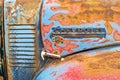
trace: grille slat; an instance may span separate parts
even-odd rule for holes
[[[17,56],[36,56],[33,54],[10,54],[8,55]]]
[[[8,35],[8,40],[9,40],[8,44],[9,52],[8,50],[9,54],[9,57],[10,67],[18,67],[31,68],[35,68],[35,64],[37,64],[36,61],[36,49],[37,51],[36,46],[36,31],[37,33],[36,28],[36,26],[26,25],[27,26],[21,25],[16,25],[18,24],[14,25],[10,24],[9,26],[11,26],[7,29],[9,30]]]
[[[35,60],[35,58],[8,58],[11,59],[16,60],[14,59],[21,60]]]
[[[10,65],[10,67],[17,67],[28,68],[36,68],[36,66],[32,66],[24,65]]]

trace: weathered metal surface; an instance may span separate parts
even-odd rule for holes
[[[5,0],[4,3],[4,29],[5,33],[4,38],[5,36],[5,46],[7,65],[7,70],[8,80],[28,80],[32,79],[33,75],[36,71],[39,65],[39,60],[38,39],[38,34],[37,25],[39,14],[39,8],[40,0]]]
[[[40,69],[38,73],[35,77],[34,80],[84,80],[119,80],[120,78],[120,67],[119,69],[120,61],[119,57],[120,55],[120,20],[119,21],[120,15],[120,1],[118,0],[113,0],[115,1],[109,0],[43,0],[43,5],[41,13],[41,33],[43,41],[44,49],[46,52],[60,55],[64,58],[58,59],[53,59],[53,58],[46,61],[44,66]],[[88,34],[88,37],[82,38],[77,35],[73,35],[76,37],[75,38],[71,38],[69,37],[73,34],[69,31],[66,30],[71,28],[73,33],[74,34],[74,30],[76,30],[80,28],[84,29],[87,28],[104,28],[106,32],[106,36],[102,38],[97,37],[91,38]],[[55,33],[54,29],[52,28],[57,29],[58,26],[62,27]],[[65,36],[66,37],[60,36],[65,33],[65,34],[70,35],[70,36]],[[53,35],[58,35],[54,37],[54,38],[50,36],[52,35],[50,34],[56,33]],[[83,34],[87,34],[89,32],[83,31]],[[64,29],[62,34],[61,30]],[[94,31],[93,34],[97,34]],[[53,39],[56,38],[55,40]]]
[[[43,2],[40,6],[40,0],[8,0],[4,0],[4,18],[5,46],[7,71],[8,79],[11,80],[31,80],[34,76],[34,80],[80,80],[84,79],[84,80],[88,79],[93,80],[106,80],[104,79],[115,80],[120,79],[119,61],[120,43],[120,19],[119,21],[120,15],[120,1],[116,0],[112,1],[113,0],[41,0]],[[44,57],[44,61],[42,60],[39,53],[39,48],[45,55],[46,53],[48,57]],[[58,26],[60,26],[60,30],[64,30],[59,32],[54,31]],[[97,28],[105,30],[103,31],[97,30]],[[55,58],[47,58],[53,56]],[[42,44],[39,43],[43,40]],[[75,35],[79,33],[81,35]],[[74,52],[76,54],[70,54]],[[53,55],[57,53],[59,55]],[[38,72],[37,69],[41,69]],[[42,61],[40,64],[40,59]],[[36,71],[38,73],[36,76]],[[101,46],[106,46],[106,48],[104,47]],[[67,34],[63,36],[63,34]],[[39,12],[40,9],[40,13]],[[40,14],[40,18],[39,17]]]
[[[62,61],[59,59],[50,60],[51,62],[46,64],[43,68],[40,69],[38,74],[35,76],[34,80],[65,80],[119,80],[120,78],[120,66],[119,68],[120,62],[120,47],[119,45],[115,46],[116,45],[112,46],[111,44],[111,46],[98,49],[92,50],[87,51],[83,52],[73,55],[66,57]]]
[[[116,42],[120,41],[120,27],[119,17],[120,19],[120,1],[118,0],[110,1],[112,0],[43,0],[43,5],[41,15],[41,32],[43,40],[43,43],[46,51],[52,53],[62,55],[70,54],[80,50],[84,50],[90,48],[98,46],[102,46]],[[79,29],[79,28],[83,30],[84,29],[90,29],[88,28],[94,29],[99,28],[103,28],[105,29],[105,37],[101,37],[101,35],[104,36],[102,33],[101,33],[97,35],[96,31],[91,32],[91,33],[88,31],[82,31],[80,35],[75,34],[75,29]],[[56,29],[57,29],[58,26],[60,26],[60,29],[55,34],[53,28]],[[66,30],[71,28],[72,30],[73,28],[72,32],[68,30],[68,31]],[[64,32],[61,32],[59,31],[63,29],[64,29]],[[49,35],[53,34],[54,32],[54,36],[52,37]],[[65,35],[61,34],[63,33],[66,33]],[[89,34],[89,35],[87,34],[88,32]]]

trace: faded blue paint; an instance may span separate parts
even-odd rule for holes
[[[37,80],[49,80],[47,79],[52,80],[56,80],[56,79],[59,75],[64,73],[69,67],[69,66],[74,65],[74,63],[66,62],[67,63],[56,66],[50,67],[50,66],[41,72],[39,72],[38,76],[34,79]],[[56,74],[54,77],[52,74],[52,72],[55,72]],[[52,65],[51,64],[51,66],[52,66]]]
[[[109,52],[120,51],[120,46],[112,46],[110,47],[102,48],[94,50],[92,50],[80,53],[76,54],[71,56],[70,58],[73,58],[71,62],[71,59],[66,61],[66,57],[63,63],[61,61],[59,64],[59,62],[54,65],[50,64],[49,66],[49,63],[47,67],[44,67],[44,69],[40,69],[38,73],[35,77],[34,80],[55,80],[59,77],[58,76],[63,75],[67,70],[73,66],[76,66],[76,62],[78,62],[78,64],[81,62],[78,61],[79,59],[77,61],[76,57],[83,55],[89,56],[93,56],[106,52],[108,52],[109,49]],[[55,72],[56,72],[56,75],[53,76],[52,73]],[[60,77],[58,78],[61,80],[63,79],[61,79],[60,78]],[[79,75],[79,72],[78,73]]]
[[[62,28],[68,27],[71,28],[77,28],[81,27],[80,28],[88,27],[97,28],[95,27],[99,28],[97,27],[101,28],[105,28],[107,32],[107,30],[105,25],[105,21],[103,20],[99,20],[99,21],[92,24],[87,23],[85,24],[75,25],[65,26],[61,26],[63,25],[58,22],[60,21],[49,20],[49,18],[58,13],[62,13],[66,14],[69,12],[66,10],[60,10],[62,9],[55,11],[53,11],[50,9],[51,7],[62,6],[56,3],[52,3],[48,4],[45,3],[49,0],[45,0],[43,4],[45,11],[42,17],[42,24],[47,24],[47,25],[53,22],[54,22],[54,26],[53,24],[52,28],[55,28],[59,26]],[[110,44],[114,42],[118,42],[114,40],[113,35],[109,35],[107,34],[108,32],[106,34],[106,38],[103,38],[97,42],[92,42],[92,41],[100,38],[86,38],[88,39],[92,40],[91,41],[91,43],[86,42],[82,42],[79,40],[85,40],[87,39],[85,38],[78,39],[77,37],[77,39],[69,38],[70,39],[65,38],[64,40],[77,40],[76,42],[72,42],[72,44],[75,44],[79,46],[78,48],[74,48],[72,49],[74,53],[75,52],[81,50],[82,50],[98,46],[102,46],[108,44]],[[47,39],[52,43],[52,47],[54,50],[56,46],[54,46],[54,43],[51,38],[50,35],[52,33],[52,29],[51,28],[49,32],[45,34],[45,37],[43,37],[43,40]],[[111,26],[119,31],[120,31],[120,27],[119,29],[120,26],[119,26],[114,22],[109,23],[111,24]],[[67,50],[62,52],[61,51],[60,55],[69,54],[69,52]],[[111,40],[102,44],[99,43],[105,40],[105,39],[109,39]],[[59,44],[59,45],[63,47],[64,44],[63,42],[63,45]],[[98,26],[96,25],[100,24],[100,26]],[[49,51],[48,49],[47,51]]]
[[[9,18],[7,12],[8,11],[6,6],[10,6],[11,8],[15,8],[15,4],[16,0],[5,0],[4,3],[4,26],[5,36],[4,34],[5,38],[5,49],[7,58],[6,58],[8,62],[7,65],[8,63],[11,64],[7,66],[9,67],[11,74],[10,72],[11,75],[7,75],[10,76],[14,79],[11,80],[28,80],[32,79],[32,76],[35,71],[35,68],[32,67],[38,67],[36,66],[38,65],[34,66],[35,62],[36,56],[33,55],[37,54],[37,49],[34,49],[37,48],[37,39],[36,40],[37,29],[36,31],[37,26],[38,18],[37,16],[39,16],[39,9],[37,9],[37,14],[34,18],[33,22],[29,23],[24,19],[22,23],[20,23],[20,13],[21,15],[20,5],[16,5],[18,9],[16,9],[16,13],[12,13],[16,15],[16,21],[13,17],[13,15],[9,15]],[[20,34],[16,34],[19,33],[34,33],[32,34],[22,34],[24,35]],[[13,65],[17,67],[11,67],[12,64],[13,66],[12,62],[18,65]],[[24,54],[27,55],[31,55],[33,56],[20,56],[20,55],[24,55]],[[19,39],[20,38],[32,38],[30,39]],[[20,47],[16,47],[17,46],[28,46],[28,47]],[[24,64],[25,63],[34,63],[34,64]],[[26,24],[24,25],[18,25],[20,24]],[[23,64],[19,64],[20,61],[20,63],[22,62]],[[35,59],[33,60],[28,60],[30,59]],[[12,4],[12,7],[9,5]],[[10,46],[14,46],[14,47],[10,47]],[[30,46],[34,46],[32,47],[29,47]],[[18,54],[16,55],[15,55],[13,54]],[[30,25],[33,24],[35,25]],[[18,29],[20,30],[15,30]],[[8,34],[11,33],[13,34]],[[12,58],[14,59],[9,59]],[[16,39],[17,37],[18,39]],[[10,55],[11,53],[11,57]],[[19,55],[19,56],[16,56],[18,55]],[[15,24],[17,25],[14,25]],[[15,51],[16,50],[18,51]],[[36,53],[35,51],[36,50]],[[24,60],[25,59],[27,60]],[[34,48],[35,45],[36,47],[35,46]]]

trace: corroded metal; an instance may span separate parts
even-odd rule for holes
[[[120,24],[119,19],[120,11],[119,7],[120,1],[118,0],[111,1],[107,0],[43,0],[43,7],[40,9],[42,10],[40,14],[41,14],[41,32],[44,48],[46,51],[55,54],[64,55],[73,53],[80,50],[83,50],[97,46],[103,46],[111,43],[120,41],[119,35],[120,31],[120,27],[119,29]],[[95,31],[91,32],[93,28],[94,29],[98,30],[95,28],[101,28],[104,30],[100,33]],[[91,29],[89,32],[89,28]],[[88,30],[83,30],[86,29]]]
[[[120,65],[120,53],[119,55],[120,49],[120,19],[119,21],[120,15],[120,0],[4,0],[3,17],[4,20],[2,34],[3,49],[4,53],[6,72],[6,79],[11,80],[32,80],[30,79],[37,80],[80,80],[84,79],[97,80],[97,79],[101,80],[105,79],[114,80],[120,79]],[[1,58],[0,62],[2,62]]]
[[[119,67],[120,63],[120,47],[119,45],[115,46],[116,45],[112,46],[112,45],[107,47],[96,49],[97,50],[92,50],[81,52],[77,54],[65,57],[64,60],[61,61],[61,59],[53,59],[55,60],[49,59],[50,62],[45,64],[44,67],[41,68],[38,73],[34,78],[34,80],[49,80],[47,79],[54,80],[83,80],[81,79],[90,80],[95,80],[100,79],[98,80],[109,79],[116,80],[120,79],[119,73],[120,69]],[[111,51],[108,51],[109,50]]]
[[[28,80],[32,79],[33,74],[35,73],[38,68],[39,64],[39,60],[38,39],[38,32],[37,27],[39,7],[40,0],[24,0],[26,1],[18,0],[5,0],[4,3],[4,26],[5,36],[4,34],[5,40],[5,47],[6,57],[7,63],[6,61],[7,66],[7,70],[8,80]]]

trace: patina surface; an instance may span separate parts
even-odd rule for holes
[[[39,60],[38,41],[38,31],[40,31],[36,28],[38,28],[37,24],[39,16],[39,8],[40,0],[4,0],[4,33],[6,34],[3,34],[5,46],[4,45],[5,50],[4,52],[6,60],[6,75],[8,80],[28,80],[32,79],[33,76],[37,70],[37,69],[39,65]]]
[[[120,80],[120,48],[119,44],[112,46],[108,46],[103,48],[87,51],[74,54],[74,52],[88,49],[94,47],[105,46],[109,44],[120,43],[120,0],[8,0],[4,0],[4,32],[5,32],[4,36],[5,40],[4,41],[5,45],[7,73],[9,80],[29,80],[33,78],[33,76],[35,80]],[[40,50],[44,50],[44,51],[60,55],[65,57],[61,59],[56,59],[49,57],[45,57],[44,62],[41,58]],[[80,37],[76,37],[77,32],[81,31]],[[54,28],[62,31],[55,33]],[[102,32],[101,30],[96,31],[99,28],[106,30]],[[60,36],[50,36],[54,33]],[[99,34],[100,31],[100,35],[101,34],[105,33],[102,38]],[[41,47],[42,44],[40,43],[41,39],[44,46]],[[59,34],[67,34],[63,37]],[[39,4],[43,1],[43,4]],[[85,38],[81,38],[82,35]],[[86,29],[88,30],[83,30]]]
[[[72,53],[77,51],[86,49],[97,46],[101,46],[112,43],[120,41],[120,19],[119,21],[120,15],[120,1],[118,0],[113,0],[115,1],[109,0],[45,0],[43,3],[42,13],[40,13],[41,15],[41,26],[43,42],[45,47],[45,49],[48,53],[49,52],[56,54],[64,55]],[[83,32],[84,28],[103,28],[106,30],[105,33],[105,37],[100,37],[99,33],[100,34],[102,34],[102,32],[98,33],[94,31],[95,32],[84,31]],[[77,29],[80,28],[82,29],[82,32],[79,32],[80,35],[78,36],[83,36],[83,38],[79,37],[76,37],[78,33],[76,33],[74,29]],[[55,28],[57,29],[58,25],[60,27],[58,31],[60,32],[56,32],[51,29]],[[54,33],[59,36],[56,36],[51,38],[51,36],[50,35]],[[72,31],[66,29],[69,28],[73,29]],[[61,37],[64,35],[64,36],[62,39]],[[94,37],[89,37],[92,36],[93,36],[94,34]],[[56,41],[54,40],[56,37]],[[96,36],[95,38],[95,34]],[[68,37],[69,35],[69,39]]]
[[[118,46],[113,46],[111,47],[110,47],[102,49],[88,51],[80,53],[64,58],[64,61],[58,60],[52,60],[52,62],[48,64],[48,62],[40,71],[38,75],[35,79],[36,80],[67,80],[119,80],[120,78],[120,50],[119,52],[120,47]]]

